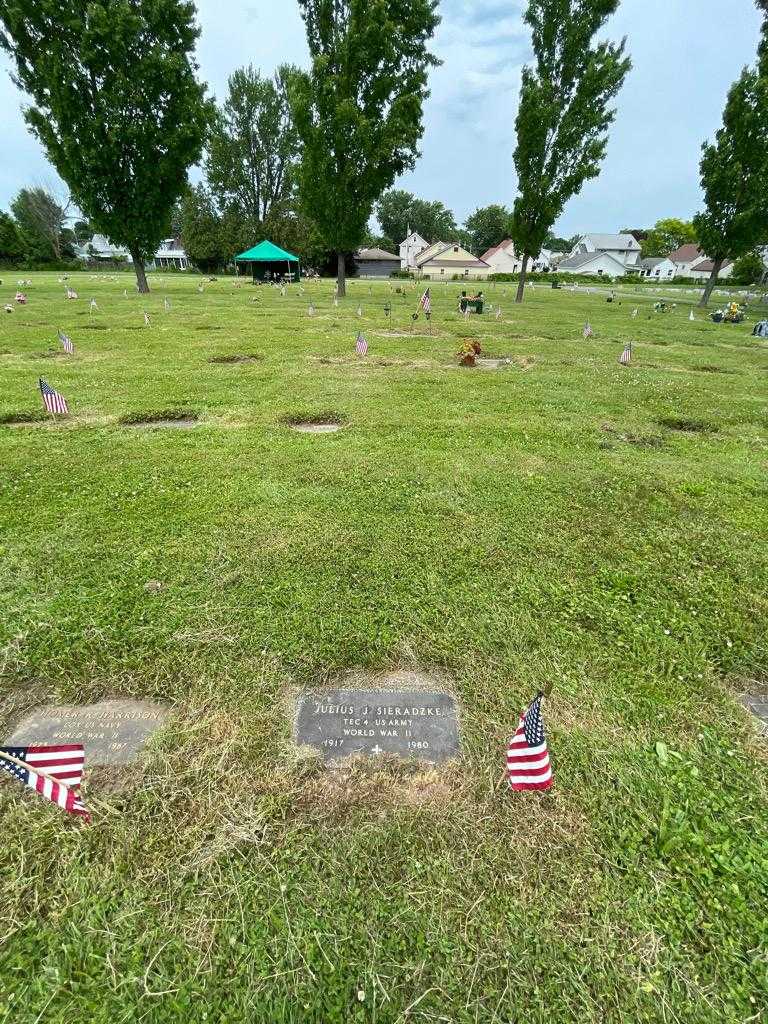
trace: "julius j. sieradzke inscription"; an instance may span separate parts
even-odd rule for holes
[[[304,694],[298,700],[296,720],[296,742],[319,749],[327,761],[354,755],[371,755],[390,754],[437,763],[456,757],[459,752],[459,735],[455,698],[445,692],[335,689]]]

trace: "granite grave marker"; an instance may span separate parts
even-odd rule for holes
[[[21,721],[6,742],[10,745],[20,745],[70,743],[82,743],[85,749],[86,768],[97,765],[121,766],[134,762],[150,737],[164,724],[170,714],[170,709],[150,702],[133,700],[107,700],[92,705],[45,707],[33,711]]]
[[[353,755],[374,755],[389,754],[436,763],[447,761],[458,756],[460,747],[456,700],[449,693],[411,690],[337,688],[302,694],[298,699],[295,726],[296,743],[313,747],[321,752],[325,760],[341,759]]]

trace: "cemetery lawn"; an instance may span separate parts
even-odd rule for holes
[[[56,275],[26,274],[29,304],[0,317],[0,709],[6,730],[30,707],[119,696],[168,701],[175,716],[131,769],[85,773],[95,823],[84,826],[9,781],[0,784],[0,1023],[227,1022],[525,1024],[572,1022],[724,1024],[762,1020],[767,1003],[768,825],[765,743],[739,702],[740,693],[768,690],[768,344],[751,338],[751,327],[689,322],[685,294],[668,314],[653,314],[652,300],[537,289],[517,308],[511,284],[484,288],[504,318],[456,316],[457,283],[433,288],[434,317],[409,331],[419,292],[391,295],[389,283],[355,282],[336,311],[330,282],[309,283],[303,296],[221,279],[198,294],[196,278],[165,274],[140,298],[128,274],[106,280],[74,275],[79,301],[66,302]],[[291,745],[291,694],[352,669],[443,672],[461,703],[462,759],[442,769],[372,760],[333,772]],[[511,795],[500,785],[505,741],[535,691],[552,687],[544,712],[556,781],[550,794]],[[497,370],[460,370],[453,355],[467,336],[510,363]],[[67,397],[73,416],[54,425],[38,418],[40,375]],[[344,424],[339,433],[314,436],[291,431],[284,418],[331,414]],[[191,429],[162,429],[141,424],[156,415],[199,418]],[[73,337],[75,357],[59,354],[57,328]],[[3,274],[2,303],[12,299],[18,274]],[[361,325],[371,348],[364,360],[353,349]],[[628,340],[634,341],[631,369],[616,364]],[[210,362],[237,354],[257,356],[251,362]]]

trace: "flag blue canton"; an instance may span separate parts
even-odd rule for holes
[[[544,731],[541,710],[541,697],[537,697],[529,708],[526,714],[525,721],[525,735],[528,745],[532,747],[541,745],[544,741]]]

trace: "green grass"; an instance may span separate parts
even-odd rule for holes
[[[749,679],[768,683],[766,572],[768,531],[768,346],[740,327],[688,321],[689,306],[653,315],[653,295],[609,305],[603,296],[537,289],[517,308],[512,285],[485,289],[504,314],[463,319],[452,311],[459,284],[434,289],[434,318],[409,333],[418,293],[390,296],[390,285],[356,282],[337,311],[328,281],[286,295],[222,279],[198,295],[191,277],[164,275],[149,298],[136,296],[130,277],[76,280],[79,302],[65,302],[55,275],[39,274],[28,289],[29,304],[0,319],[0,668],[6,720],[41,701],[84,702],[118,694],[162,699],[174,706],[174,720],[115,791],[91,780],[95,825],[83,828],[8,783],[0,787],[3,854],[0,864],[0,1020],[4,1024],[210,1021],[504,1024],[639,1022],[745,1024],[765,1014],[768,853],[765,753],[736,697]],[[331,773],[292,752],[287,706],[293,688],[324,682],[342,669],[402,667],[447,672],[462,705],[461,763],[442,770],[374,762]],[[533,692],[552,686],[545,713],[557,783],[549,795],[510,796],[499,784],[506,738]],[[453,355],[466,336],[513,362],[500,371],[459,370]],[[13,421],[39,411],[39,375],[67,396],[73,416],[57,423]],[[340,421],[340,432],[318,436],[295,433],[288,424],[304,417]],[[76,356],[39,358],[56,347],[57,327],[72,335]],[[191,430],[164,430],[142,420],[196,415]],[[358,301],[371,352],[364,361],[354,353]],[[616,364],[627,340],[634,341],[631,369]],[[236,353],[263,357],[248,363],[211,362]]]

